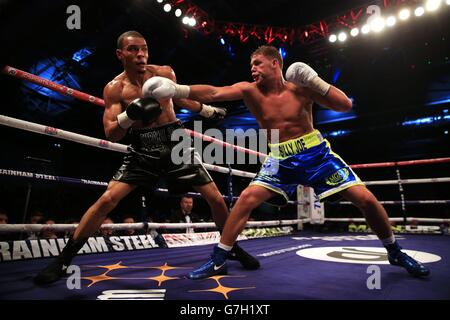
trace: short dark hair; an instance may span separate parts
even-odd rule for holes
[[[122,49],[123,45],[123,42],[126,37],[132,37],[145,39],[143,35],[140,33],[136,31],[128,31],[123,33],[118,37],[117,42],[117,49]]]
[[[252,57],[255,55],[260,54],[277,60],[279,63],[281,70],[283,67],[283,60],[279,52],[276,47],[273,46],[263,45],[259,47],[251,54],[251,58]]]
[[[180,201],[184,198],[194,199],[193,198],[193,196],[188,194],[184,194],[186,195],[181,196]]]

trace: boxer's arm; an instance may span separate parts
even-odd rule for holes
[[[191,111],[196,112],[200,112],[202,109],[202,103],[200,102],[189,99],[184,98],[181,98],[177,99],[173,99],[173,102],[178,106],[182,108],[185,108]],[[176,83],[177,82],[175,73],[171,67],[169,66],[161,66],[158,71],[157,74],[158,76],[165,77],[171,80]]]
[[[308,88],[303,88],[308,92],[311,99],[315,102],[320,105],[338,112],[348,112],[352,107],[352,102],[343,91],[333,86],[332,85],[325,96],[324,96]]]
[[[244,89],[250,84],[247,82],[240,82],[230,86],[218,87],[207,85],[191,85],[188,98],[204,102],[210,102],[229,101],[240,100],[244,98]]]
[[[352,108],[352,102],[345,94],[345,93],[321,79],[316,71],[308,65],[302,62],[296,62],[291,64],[286,71],[286,79],[298,86],[305,89],[306,94],[309,95],[312,100],[319,104],[329,108],[335,111],[346,112]]]
[[[118,141],[122,139],[126,134],[127,130],[120,127],[117,120],[117,116],[122,112],[121,97],[121,90],[122,88],[120,84],[112,82],[107,85],[104,89],[104,93],[103,93],[105,104],[105,109],[103,117],[104,132],[109,141]]]
[[[223,119],[226,115],[226,109],[212,106],[205,104],[205,102],[235,100],[237,100],[242,98],[240,94],[236,99],[225,99],[213,100],[205,101],[197,99],[194,97],[188,97],[189,91],[190,90],[188,86],[181,86],[176,84],[176,77],[173,69],[167,66],[160,67],[157,73],[158,76],[168,78],[173,83],[166,83],[173,87],[168,90],[184,87],[185,88],[183,97],[176,97],[176,92],[173,94],[167,94],[167,92],[163,92],[163,96],[168,97],[173,97],[173,102],[177,105],[198,113],[205,118],[218,120]],[[152,85],[144,84],[143,93],[145,97],[151,89],[155,89],[159,86],[164,84],[166,81],[157,80],[155,84]],[[214,92],[219,92],[215,89],[223,89],[215,87],[202,85],[202,87],[211,88],[213,88]],[[229,95],[229,90],[225,86],[225,93]],[[150,83],[156,79],[151,79],[146,81]],[[239,90],[238,88],[233,88],[234,91]]]

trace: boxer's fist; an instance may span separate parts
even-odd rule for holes
[[[142,93],[144,97],[152,97],[156,99],[161,100],[173,98],[187,98],[190,90],[189,86],[179,85],[167,78],[156,76],[147,80],[144,84],[142,88]]]
[[[198,113],[202,116],[209,119],[215,120],[219,120],[223,119],[226,115],[226,109],[222,108],[214,107],[209,105],[203,104],[202,103],[202,108],[200,112]]]
[[[140,120],[144,123],[147,123],[151,121],[156,119],[161,113],[161,107],[159,103],[154,98],[149,97],[135,99],[127,106],[126,110],[117,116],[117,120],[120,127],[124,129],[128,129],[136,121]]]
[[[319,93],[324,96],[326,95],[331,85],[322,80],[318,75],[311,67],[304,63],[300,62],[296,62],[289,66],[286,72],[286,80],[294,83],[299,86],[307,87]]]

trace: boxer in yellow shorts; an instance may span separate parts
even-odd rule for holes
[[[314,102],[339,112],[346,112],[352,108],[352,102],[342,91],[322,80],[312,68],[301,62],[294,63],[286,70],[286,81],[282,75],[283,61],[277,49],[271,46],[262,46],[252,53],[250,65],[253,82],[239,82],[230,86],[220,87],[205,85],[179,85],[163,77],[154,77],[146,81],[143,87],[143,96],[159,99],[178,98],[188,98],[202,102],[243,100],[258,122],[261,128],[269,130],[268,137],[274,136],[269,131],[278,130],[279,141],[277,154],[272,153],[255,179],[241,194],[226,223],[219,243],[214,249],[212,257],[203,265],[189,274],[189,278],[198,279],[226,273],[229,253],[238,236],[244,228],[252,211],[262,203],[271,199],[283,203],[294,186],[299,183],[311,185],[322,199],[336,194],[351,202],[361,210],[369,225],[387,249],[389,262],[393,265],[401,266],[415,276],[427,276],[430,272],[428,268],[404,253],[393,235],[386,211],[376,198],[363,184],[339,156],[333,154],[328,144],[314,128],[312,122],[312,110]]]

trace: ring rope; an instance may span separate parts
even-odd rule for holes
[[[217,228],[216,224],[212,222],[204,222],[200,223],[125,223],[103,224],[101,225],[100,229],[125,230],[131,230],[148,228],[149,229],[174,229],[197,228]],[[20,224],[2,224],[0,227],[0,233],[29,232],[36,232],[49,231],[62,232],[75,230],[78,224]],[[309,218],[303,218],[303,219],[257,221],[251,221],[247,222],[246,227],[258,227],[275,226],[294,225],[300,222],[310,222]]]
[[[87,185],[103,187],[107,187],[108,183],[106,182],[86,179],[82,179],[69,177],[50,175],[46,174],[36,173],[21,171],[17,170],[5,169],[0,168],[0,175],[3,176],[14,177],[29,178],[27,179],[41,180],[73,184],[82,185]],[[160,188],[156,188],[155,192],[165,193],[163,194],[169,193],[168,189]],[[308,204],[307,202],[289,201],[287,203],[296,205],[301,204]],[[202,197],[200,193],[188,192],[188,194],[198,198]],[[233,201],[240,197],[233,196]],[[228,196],[222,195],[223,198],[228,198]]]
[[[55,128],[34,123],[1,115],[0,116],[0,124],[7,126],[50,136],[87,145],[119,152],[124,153],[130,153],[132,149],[128,146],[122,144],[110,142],[106,140],[91,137]],[[210,170],[227,174],[229,173],[229,169],[224,167],[204,163],[205,167]],[[232,169],[232,174],[237,176],[253,178],[256,174],[239,170]]]
[[[441,223],[450,223],[450,219],[432,218],[423,218],[413,217],[409,217],[405,219],[408,222],[420,222]],[[338,222],[366,222],[365,218],[325,218],[325,221]],[[405,218],[402,217],[398,218],[389,218],[389,221],[399,222],[403,222]]]
[[[380,204],[387,205],[399,205],[406,204],[410,205],[425,204],[450,204],[450,200],[403,200],[405,201],[399,200],[395,200],[391,201],[387,200],[385,201],[379,201]],[[353,203],[349,201],[341,201],[339,202],[328,203],[334,205],[340,204],[338,205],[353,205]]]
[[[0,175],[7,176],[16,177],[33,178],[31,179],[45,180],[79,184],[90,185],[107,186],[108,182],[97,181],[93,180],[68,177],[36,173],[29,172],[9,169],[0,168]],[[403,179],[402,182],[404,184],[410,184],[433,183],[439,183],[450,182],[450,177],[443,177],[439,178],[412,179]],[[370,185],[393,185],[397,184],[398,180],[380,180],[378,181],[365,181],[365,184]],[[168,189],[159,189],[157,190],[164,191]]]

